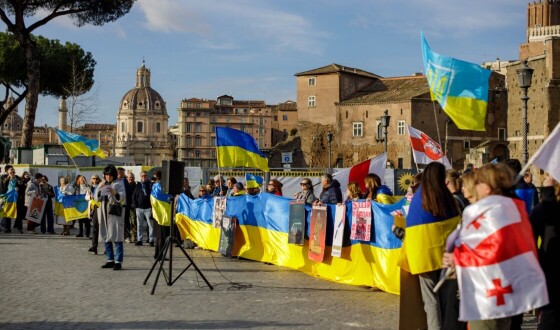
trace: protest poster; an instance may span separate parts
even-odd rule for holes
[[[237,218],[228,216],[223,214],[220,222],[221,226],[220,240],[218,252],[227,257],[231,257],[234,243],[235,230],[237,221]]]
[[[352,202],[352,221],[351,234],[350,238],[353,240],[370,241],[371,230],[372,214],[371,205],[371,201],[366,201],[364,202]]]
[[[343,240],[345,223],[346,205],[342,204],[336,206],[334,222],[332,249],[331,255],[336,257],[340,257],[342,252]]]
[[[305,218],[305,201],[290,201],[289,222],[289,230],[288,243],[300,245],[304,244]]]
[[[221,228],[221,224],[224,213],[226,209],[226,197],[214,197],[213,219],[213,224],[214,228]]]
[[[40,224],[41,222],[46,204],[47,199],[45,198],[37,197],[33,197],[32,201],[29,207],[28,207],[25,219],[36,223]]]
[[[322,262],[324,257],[325,247],[326,232],[327,220],[327,206],[314,206],[312,209],[310,224],[309,245],[308,258],[317,262]]]

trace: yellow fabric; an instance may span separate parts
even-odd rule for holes
[[[377,287],[384,291],[397,294],[400,292],[400,271],[398,267],[390,267],[397,264],[402,249],[380,249],[367,244],[354,244],[348,247],[343,247],[341,258],[331,257],[331,246],[326,246],[325,258],[321,264],[308,259],[308,241],[302,246],[288,243],[288,234],[253,226],[241,225],[236,231],[232,255],[239,256],[253,260],[284,266],[339,283]],[[202,248],[217,251],[219,246],[220,229],[201,221],[194,221],[181,214],[177,214],[176,222],[183,238],[189,238]],[[387,264],[378,264],[374,260],[387,260]]]
[[[402,255],[399,258],[399,266],[404,269],[413,274],[418,274],[442,268],[442,256],[445,251],[446,239],[449,234],[456,228],[460,220],[459,216],[445,220],[423,225],[418,225],[406,228],[405,236],[401,250]]]
[[[444,110],[457,126],[459,128],[464,130],[485,131],[485,121],[487,105],[487,101],[470,98],[452,96],[448,95],[446,99],[446,103]]]
[[[170,226],[171,220],[170,222],[171,212],[171,204],[157,199],[152,195],[150,197],[152,209],[152,214],[153,218],[157,221],[160,226]]]

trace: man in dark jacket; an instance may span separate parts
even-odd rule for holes
[[[148,229],[148,241],[150,246],[154,246],[155,238],[153,230],[153,223],[151,219],[152,211],[150,197],[152,184],[148,178],[147,172],[142,171],[140,175],[140,180],[137,184],[132,196],[132,207],[135,208],[137,225],[137,240],[136,245],[142,245],[143,235],[147,223]]]
[[[321,178],[322,191],[320,195],[319,202],[322,204],[333,204],[342,203],[342,193],[339,182],[333,178],[331,174],[324,174]]]

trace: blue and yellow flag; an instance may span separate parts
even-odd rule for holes
[[[391,213],[402,208],[405,198],[390,206],[372,202],[373,217],[370,242],[349,240],[351,225],[352,203],[347,203],[345,239],[343,245],[341,257],[332,257],[330,253],[334,228],[335,205],[328,205],[326,245],[327,253],[323,262],[319,263],[308,259],[308,240],[302,245],[288,243],[290,204],[291,199],[270,194],[260,194],[255,196],[247,195],[239,197],[231,197],[227,199],[225,215],[237,218],[238,224],[235,234],[233,249],[233,255],[253,260],[289,267],[309,274],[345,284],[373,286],[387,292],[399,293],[400,270],[397,264],[401,251],[401,242],[392,234],[391,227],[395,221]],[[199,199],[191,200],[184,195],[180,195],[177,208],[176,222],[182,236],[193,240],[199,246],[206,249],[217,251],[220,243],[220,228],[214,228],[212,219],[213,199]],[[310,208],[308,206],[306,222],[309,223]],[[309,238],[309,225],[304,236]]]
[[[424,66],[429,86],[432,100],[437,100],[446,113],[460,129],[466,130],[485,131],[485,120],[488,101],[489,78],[492,71],[483,68],[479,65],[442,55],[431,51],[422,32],[421,41]]]
[[[255,139],[250,135],[242,131],[230,128],[222,127],[216,127],[217,162],[219,167],[240,167],[257,168],[263,171],[267,172],[269,171],[268,160],[261,152]]]
[[[150,197],[152,210],[152,214],[153,218],[157,221],[159,225],[164,226],[170,226],[171,220],[171,205],[170,201],[171,195],[165,194],[162,192],[160,183],[157,182],[153,184]]]
[[[99,149],[99,144],[98,140],[92,139],[88,139],[84,137],[77,134],[71,133],[56,129],[60,142],[64,147],[68,154],[71,159],[77,156],[82,154],[86,156],[97,156],[101,158],[106,158],[106,154],[103,150]]]
[[[254,175],[249,173],[246,173],[245,177],[246,181],[246,188],[259,188],[262,184],[264,180],[261,176]]]
[[[11,189],[7,193],[0,195],[0,199],[2,200],[2,204],[0,210],[0,218],[10,218],[14,219],[17,218],[17,201],[18,193],[15,189]]]
[[[63,196],[63,201],[64,215],[67,222],[80,219],[89,218],[89,211],[88,202],[85,198],[85,194],[81,195],[71,195]]]
[[[406,218],[406,224],[405,235],[402,248],[402,254],[399,262],[399,266],[412,274],[417,274],[435,270],[442,268],[442,257],[446,247],[446,239],[452,231],[456,228],[460,221],[460,217],[457,210],[449,210],[447,216],[443,217],[437,217],[424,210],[422,206],[422,187],[420,186],[412,199]]]

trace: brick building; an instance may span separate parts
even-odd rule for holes
[[[214,100],[195,98],[184,99],[180,104],[177,137],[177,159],[185,162],[186,166],[216,167],[216,139],[215,126],[228,127],[241,130],[253,136],[261,149],[270,149],[272,145],[272,135],[274,117],[272,107],[268,106],[261,100],[235,100],[232,96],[224,95]]]
[[[518,76],[516,71],[523,65],[520,61],[527,60],[528,66],[534,69],[531,86],[528,91],[528,110],[527,114],[528,130],[527,138],[528,142],[528,153],[531,158],[560,120],[560,1],[552,1],[546,0],[527,4],[527,41],[519,46],[519,61],[507,66],[508,109],[508,137],[510,154],[512,158],[522,159],[522,153],[523,149],[522,142],[523,137],[522,91],[518,86]]]
[[[315,107],[310,107],[308,102],[304,102],[303,107],[298,101],[298,116],[300,120],[330,125],[334,133],[332,145],[333,157],[331,166],[347,167],[383,152],[384,148],[383,137],[380,131],[380,118],[386,110],[391,118],[387,133],[388,149],[388,161],[394,168],[413,168],[414,164],[406,125],[422,130],[436,141],[440,141],[454,167],[460,169],[464,167],[466,156],[471,147],[484,143],[488,146],[488,154],[485,159],[507,158],[506,125],[507,103],[507,93],[503,76],[496,73],[491,74],[489,104],[486,120],[486,132],[464,131],[457,128],[442,110],[438,103],[431,101],[426,77],[419,74],[413,76],[386,78],[361,70],[335,64],[325,67],[296,74],[298,82],[298,100],[306,100],[312,94],[316,96],[315,101],[324,96],[331,95],[328,101],[334,104],[316,103]],[[323,137],[319,137],[310,140],[324,145]],[[315,149],[322,150],[311,145],[311,157]],[[346,96],[333,99],[333,94]],[[333,91],[345,91],[339,93]]]

